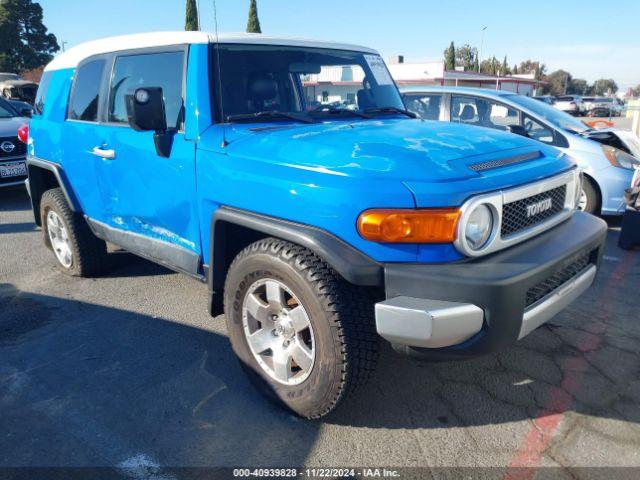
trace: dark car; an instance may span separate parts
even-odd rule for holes
[[[0,188],[24,184],[27,174],[25,161],[26,151],[26,145],[18,139],[18,129],[29,121],[29,118],[22,116],[7,100],[0,98]]]

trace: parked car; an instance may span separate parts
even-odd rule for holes
[[[210,35],[203,32],[163,33],[105,39],[67,50],[46,67],[29,130],[29,189],[36,221],[59,269],[69,275],[92,276],[106,268],[106,241],[208,283],[210,314],[225,313],[230,341],[245,371],[260,389],[304,417],[318,418],[333,410],[346,395],[369,377],[375,366],[380,336],[406,354],[443,359],[468,358],[506,347],[547,321],[592,285],[603,250],[607,224],[576,209],[581,189],[579,170],[568,157],[530,139],[493,130],[419,120],[405,109],[399,92],[378,52],[367,47],[254,35]],[[333,106],[307,111],[305,100],[317,98],[302,78],[331,66],[360,68],[365,76],[356,87],[357,111]]]
[[[582,97],[583,102],[585,106],[585,111],[588,116],[590,112],[593,108],[593,103],[595,99],[595,97]]]
[[[435,119],[503,130],[509,130],[529,137],[556,148],[573,158],[583,170],[585,179],[579,208],[591,213],[610,215],[621,215],[624,211],[623,194],[631,179],[633,168],[639,164],[635,142],[629,139],[626,133],[615,129],[597,130],[589,127],[582,122],[542,102],[507,91],[457,87],[409,87],[402,90],[406,107],[426,119]],[[415,106],[416,98],[423,102],[428,101],[431,108],[429,116]]]
[[[557,109],[574,116],[581,116],[586,114],[587,108],[581,96],[575,95],[567,95],[563,96],[557,96],[553,106]]]
[[[32,104],[34,100],[38,86],[37,83],[22,79],[20,76],[14,73],[0,73],[0,95],[9,100],[18,100],[27,102]]]
[[[598,117],[606,117],[621,116],[623,108],[614,97],[596,97],[591,104],[588,112],[589,116]]]
[[[540,101],[550,105],[553,105],[555,102],[555,97],[549,95],[545,95],[543,96],[534,96],[533,98]]]
[[[17,132],[19,128],[28,123],[29,119],[21,116],[8,101],[0,97],[0,189],[19,185],[23,185],[27,177],[27,173],[25,160],[26,152],[26,148],[25,144],[19,141]]]

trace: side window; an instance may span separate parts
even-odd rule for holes
[[[163,91],[167,124],[169,128],[181,129],[183,120],[183,86],[184,52],[168,52],[164,53],[140,54],[117,57],[111,79],[109,102],[108,121],[114,123],[128,123],[125,101],[125,95],[143,87],[161,87]]]
[[[540,123],[536,120],[526,115],[524,119],[523,125],[529,136],[529,137],[547,144],[554,144],[554,136],[553,131]]]
[[[95,122],[97,121],[98,113],[99,98],[100,86],[105,64],[105,59],[100,59],[87,62],[79,67],[76,74],[72,88],[69,104],[68,119]]]
[[[426,95],[422,94],[408,94],[404,96],[406,108],[415,113],[421,118],[431,120],[439,120],[440,112],[440,107],[442,98],[442,94],[430,94]]]
[[[51,80],[52,72],[44,72],[41,78],[36,96],[34,103],[34,115],[42,115],[44,111],[45,102],[46,96]]]
[[[519,125],[519,120],[518,111],[496,102],[485,99],[474,97],[459,96],[453,95],[451,103],[451,121],[463,123],[490,128],[505,130],[510,126]]]

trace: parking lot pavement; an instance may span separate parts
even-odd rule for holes
[[[106,466],[128,478],[180,478],[180,474],[159,474],[181,466],[360,466],[430,467],[429,473],[437,477],[438,467],[463,466],[503,467],[554,467],[553,478],[612,478],[606,472],[578,468],[591,466],[640,467],[640,326],[638,311],[640,252],[624,252],[616,247],[617,233],[613,220],[602,269],[595,286],[576,304],[517,345],[497,355],[464,362],[414,363],[383,347],[378,374],[365,390],[326,421],[305,422],[266,402],[244,378],[227,341],[223,317],[209,318],[206,309],[206,285],[123,252],[112,253],[113,268],[105,278],[74,279],[58,273],[34,226],[26,194],[22,191],[0,191],[0,466]]]

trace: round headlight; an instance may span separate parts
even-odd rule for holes
[[[467,243],[472,250],[479,250],[485,246],[491,235],[493,228],[493,215],[491,209],[485,205],[479,205],[470,214],[466,223],[464,235]]]

